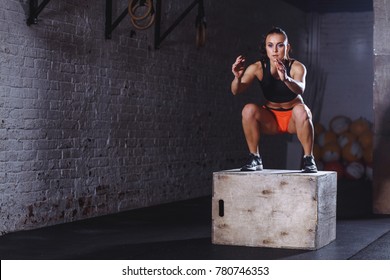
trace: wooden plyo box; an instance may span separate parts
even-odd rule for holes
[[[294,170],[267,170],[251,172],[241,172],[237,170],[227,170],[213,173],[212,221],[212,244],[281,248],[316,250],[328,244],[336,238],[336,212],[337,178],[336,172],[319,171],[318,173],[304,173]]]

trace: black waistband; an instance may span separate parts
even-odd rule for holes
[[[285,109],[286,108],[271,108],[265,105],[264,106],[265,108],[269,110],[278,111],[290,111],[294,108],[293,107]]]

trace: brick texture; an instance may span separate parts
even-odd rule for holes
[[[0,233],[53,225],[131,209],[211,194],[212,172],[241,165],[247,151],[241,127],[241,109],[246,102],[260,99],[259,87],[255,84],[245,96],[234,97],[230,92],[231,65],[238,54],[245,54],[250,62],[257,59],[260,36],[275,24],[285,27],[296,44],[295,55],[305,54],[305,18],[302,12],[279,1],[264,3],[253,1],[205,1],[207,21],[207,39],[205,48],[197,50],[194,43],[196,9],[169,35],[158,50],[153,49],[153,29],[140,31],[131,26],[128,15],[113,32],[111,41],[104,38],[105,1],[52,0],[39,16],[37,24],[27,26],[28,0],[0,0]],[[285,136],[262,139],[264,157],[268,168],[284,166]],[[163,32],[192,1],[172,1],[163,3],[162,27]],[[127,0],[117,0],[114,7],[114,19],[126,8]],[[285,16],[275,22],[269,11],[277,8]]]

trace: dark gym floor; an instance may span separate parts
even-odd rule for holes
[[[205,197],[124,212],[117,214],[33,230],[10,233],[0,237],[0,256],[2,260],[46,260],[50,259],[57,260],[141,260],[145,259],[168,260],[184,260],[195,259],[199,260],[234,259],[242,260],[249,259],[260,259],[333,260],[358,259],[385,260],[390,259],[390,216],[376,216],[362,211],[364,200],[370,199],[364,188],[355,184],[338,189],[338,204],[337,239],[325,247],[315,251],[215,245],[211,243],[211,197]]]

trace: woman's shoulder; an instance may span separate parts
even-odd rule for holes
[[[257,61],[248,66],[248,69],[252,69],[250,70],[256,72],[258,71],[262,71],[263,67],[261,61]]]
[[[305,65],[301,62],[295,59],[290,59],[290,64],[291,70],[306,71],[306,69]]]
[[[249,71],[252,71],[257,78],[261,80],[263,75],[263,67],[261,61],[257,61],[255,62],[248,67],[248,71],[250,67],[251,70]]]
[[[296,59],[292,58],[290,58],[290,63],[291,67],[305,67],[305,65],[301,62]]]
[[[302,77],[306,76],[307,71],[305,65],[299,61],[295,60],[292,60],[290,70],[291,77]]]

